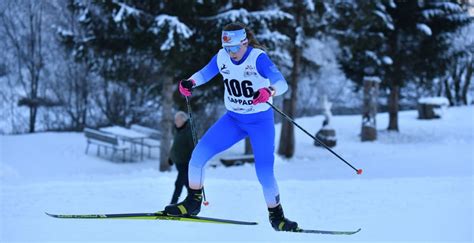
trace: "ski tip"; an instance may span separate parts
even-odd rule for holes
[[[49,212],[44,212],[46,215],[52,217],[56,217],[56,215],[48,213]]]

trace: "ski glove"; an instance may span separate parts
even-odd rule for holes
[[[195,81],[191,79],[188,80],[184,79],[179,82],[179,91],[182,95],[188,97],[189,95],[190,97],[192,93],[191,93],[193,86],[194,88],[195,82]]]
[[[256,105],[260,103],[264,103],[267,102],[272,95],[272,92],[270,88],[269,87],[265,87],[260,89],[255,93],[254,92],[253,99],[253,104]]]

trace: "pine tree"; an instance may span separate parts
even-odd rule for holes
[[[339,60],[347,76],[359,85],[363,87],[364,92],[363,105],[361,140],[366,141],[375,140],[377,136],[376,123],[376,119],[379,84],[386,79],[386,69],[393,63],[392,58],[388,52],[388,39],[385,32],[391,32],[394,28],[393,20],[386,10],[394,7],[392,2],[380,0],[373,0],[371,1],[365,1],[345,2],[338,4],[336,9],[338,16],[335,26],[335,33],[340,42],[343,47]]]
[[[198,15],[193,13],[199,4],[189,0],[184,4],[177,1],[127,1],[97,0],[87,4],[80,1],[76,2],[76,10],[82,13],[80,21],[88,36],[80,40],[76,40],[72,45],[78,58],[87,60],[89,66],[104,79],[104,94],[105,98],[102,105],[104,113],[112,122],[126,125],[140,120],[140,116],[136,116],[135,108],[143,107],[147,100],[143,99],[144,94],[153,94],[160,97],[161,121],[160,120],[162,134],[160,150],[160,170],[167,170],[167,154],[169,150],[171,140],[173,95],[178,77],[182,77],[194,67],[189,54],[198,39],[194,35],[199,26]]]
[[[87,41],[73,44],[78,56],[88,56],[89,63],[106,82],[113,82],[114,86],[120,84],[130,90],[133,98],[133,90],[148,85],[156,95],[160,97],[161,109],[161,126],[162,136],[160,149],[161,159],[161,170],[167,170],[166,155],[169,150],[172,122],[173,95],[182,102],[182,98],[175,92],[177,80],[188,77],[207,63],[210,59],[220,48],[220,32],[223,26],[231,22],[238,21],[248,24],[252,28],[256,29],[257,36],[268,33],[273,24],[284,21],[289,16],[277,10],[265,10],[267,2],[235,1],[154,1],[147,2],[139,1],[97,0],[88,5],[83,4],[80,11],[84,13],[82,20],[83,25],[89,34]],[[215,97],[215,92],[204,89],[194,92],[193,99],[193,105],[200,106],[207,97]],[[127,115],[122,113],[127,107],[122,105],[125,101],[120,103],[103,104],[119,118]],[[120,101],[119,93],[115,92],[106,95],[115,97]],[[216,83],[210,85],[213,90],[222,84]],[[148,59],[150,64],[141,66]],[[248,7],[251,11],[241,8]],[[109,90],[106,85],[103,90]],[[137,106],[143,105],[139,102]]]
[[[433,95],[438,92],[434,89],[437,87],[435,81],[440,79],[444,80],[445,87],[446,95],[450,101],[451,105],[463,103],[462,98],[462,89],[461,85],[464,71],[469,71],[469,39],[463,38],[466,33],[461,31],[461,28],[471,23],[473,18],[468,15],[467,10],[454,1],[426,1],[422,11],[423,16],[427,21],[427,25],[430,31],[430,38],[424,39],[417,53],[420,58],[415,67],[418,73],[417,82],[418,86],[422,86],[428,95]]]
[[[468,19],[465,12],[460,11],[459,4],[454,1],[441,1],[434,0],[430,1],[420,1],[414,2],[396,1],[397,7],[392,9],[390,13],[395,22],[395,30],[389,34],[390,52],[395,56],[394,63],[389,70],[389,87],[390,93],[388,101],[389,117],[389,121],[388,130],[393,130],[398,131],[398,117],[400,90],[409,82],[418,81],[419,84],[430,83],[446,68],[446,59],[442,58],[446,43],[443,39],[446,34],[455,29]],[[451,26],[447,28],[441,27],[442,25]]]
[[[324,22],[324,15],[328,10],[326,4],[322,2],[309,0],[310,1],[299,1],[295,0],[290,2],[284,1],[280,4],[282,10],[288,13],[292,16],[292,21],[286,26],[282,26],[283,32],[291,42],[286,48],[281,50],[281,54],[289,52],[284,59],[286,59],[287,66],[289,70],[289,89],[283,98],[283,111],[291,117],[295,117],[296,113],[297,96],[298,92],[298,83],[301,78],[301,74],[309,67],[315,68],[315,64],[313,60],[309,59],[302,54],[303,50],[308,46],[308,41],[311,37],[315,37],[321,31],[321,27],[320,23]],[[294,155],[295,149],[295,137],[293,124],[285,120],[282,123],[281,135],[278,150],[278,154],[290,158]]]
[[[346,75],[360,85],[365,76],[376,66],[376,77],[381,78],[381,88],[389,90],[388,103],[389,119],[388,130],[398,131],[398,117],[400,94],[402,88],[409,82],[417,82],[420,87],[429,88],[435,78],[440,76],[440,72],[446,69],[446,60],[443,53],[450,38],[446,38],[446,34],[464,23],[467,19],[465,13],[460,12],[459,5],[453,1],[408,1],[376,0],[370,1],[341,2],[338,7],[340,17],[337,22],[336,28],[342,31],[339,37],[343,50],[341,60]],[[361,54],[365,54],[367,58],[361,58]],[[370,19],[376,16],[375,22]],[[382,21],[377,24],[377,18]],[[440,27],[444,25],[449,27]]]

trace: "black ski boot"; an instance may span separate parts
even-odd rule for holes
[[[188,194],[184,201],[181,202],[177,204],[172,204],[165,207],[164,212],[169,215],[176,216],[194,216],[198,214],[200,212],[202,200],[202,189],[197,190],[189,189]]]
[[[297,231],[299,230],[298,225],[296,222],[291,221],[284,217],[284,215],[283,210],[281,205],[280,203],[277,207],[273,208],[268,208],[269,212],[269,219],[272,226],[276,231]]]

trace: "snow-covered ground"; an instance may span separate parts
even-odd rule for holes
[[[473,242],[473,198],[474,186],[473,175],[474,153],[474,108],[470,107],[449,108],[442,119],[426,121],[417,119],[416,111],[400,112],[400,133],[385,132],[388,114],[380,114],[377,118],[380,139],[374,142],[360,142],[358,135],[361,123],[361,116],[335,116],[332,125],[336,130],[338,141],[335,151],[359,168],[364,168],[364,174],[359,176],[350,168],[327,151],[313,146],[312,139],[298,130],[296,154],[290,161],[277,157],[275,168],[286,216],[296,221],[304,228],[347,230],[363,228],[358,234],[350,236],[334,236],[274,232],[268,222],[266,206],[252,164],[228,168],[221,166],[206,168],[206,194],[211,205],[203,208],[199,215],[259,222],[258,226],[241,226],[164,221],[116,220],[65,220],[50,218],[44,212],[68,214],[142,212],[159,211],[170,201],[176,172],[159,173],[157,159],[149,159],[142,162],[128,163],[112,162],[96,156],[94,147],[88,155],[84,154],[86,142],[82,133],[42,133],[30,135],[1,136],[0,157],[0,242],[65,242],[72,241],[95,242],[143,241],[166,242],[180,241],[193,242],[317,242],[336,241],[340,242],[437,241],[451,242],[455,241]],[[314,134],[319,129],[323,117],[299,118],[298,123]],[[244,149],[241,142],[225,153],[238,154]],[[217,156],[209,164],[218,164]],[[281,128],[277,125],[277,134]]]

